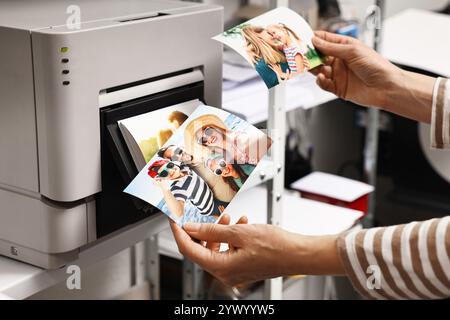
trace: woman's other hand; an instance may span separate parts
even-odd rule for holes
[[[310,71],[317,76],[317,82],[320,87],[335,94],[339,97],[365,106],[374,106],[384,108],[386,107],[386,94],[394,82],[399,81],[401,74],[401,70],[385,59],[375,51],[356,39],[323,31],[317,31],[312,41],[314,45],[319,51],[328,56],[325,65],[316,68]]]
[[[172,222],[171,227],[180,251],[185,257],[194,262],[227,285],[232,285],[244,284],[264,279],[287,275],[302,274],[340,274],[344,272],[337,253],[336,236],[310,237],[291,233],[271,225],[260,225],[238,224],[232,226],[219,224],[193,224],[189,223],[184,225],[184,230]],[[218,252],[219,243],[227,243],[229,247],[228,251]],[[197,244],[192,238],[203,241]]]
[[[361,105],[379,107],[383,109],[417,121],[430,123],[431,117],[432,96],[435,78],[403,70],[395,66],[372,49],[356,39],[322,31],[317,31],[312,41],[315,47],[329,57],[324,65],[310,71],[317,76],[317,82],[320,87],[335,94],[339,97]]]

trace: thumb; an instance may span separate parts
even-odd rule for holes
[[[192,237],[199,240],[205,241],[209,241],[225,243],[237,244],[234,230],[232,226],[227,226],[218,224],[206,223],[186,223],[183,227],[186,232]]]
[[[318,37],[313,37],[312,40],[313,45],[322,53],[328,56],[331,56],[343,59],[346,59],[353,50],[354,46],[354,45],[349,44],[335,43],[324,40]]]

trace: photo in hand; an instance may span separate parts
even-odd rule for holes
[[[311,41],[314,34],[307,22],[299,15],[290,9],[284,7],[280,7],[250,20],[232,28],[213,38],[215,40],[222,42],[236,51],[241,55],[254,67],[269,89],[279,84],[320,65],[323,64],[323,58],[314,47]]]
[[[266,154],[271,144],[271,140],[266,134],[240,118],[221,109],[209,106],[199,105],[195,110],[171,136],[149,161],[124,191],[141,199],[155,206],[180,225],[190,222],[215,223],[252,174],[256,166]]]

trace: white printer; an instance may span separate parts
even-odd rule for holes
[[[59,267],[76,258],[83,247],[111,233],[149,218],[153,214],[160,214],[153,208],[121,192],[137,173],[117,127],[118,120],[193,99],[199,99],[210,105],[221,106],[222,46],[210,38],[223,30],[222,7],[203,4],[162,0],[59,0],[25,0],[15,1],[3,0],[0,6],[0,254],[46,268]],[[81,18],[79,25],[67,24],[74,19],[71,15],[78,13]]]

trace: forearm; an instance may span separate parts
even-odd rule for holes
[[[291,259],[287,265],[287,274],[324,275],[341,275],[346,274],[338,253],[337,244],[338,235],[316,236],[306,236],[294,234],[291,234],[292,248],[287,249],[292,252],[286,253],[286,256]]]
[[[181,217],[183,214],[184,208],[183,204],[174,197],[170,190],[166,189],[163,189],[163,195],[167,205],[169,211],[178,217]]]
[[[384,105],[381,107],[385,110],[419,122],[430,123],[431,117],[433,90],[436,78],[402,70],[400,70],[393,75],[386,85],[386,93]]]

